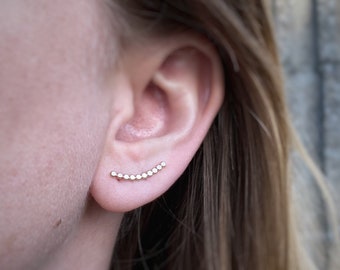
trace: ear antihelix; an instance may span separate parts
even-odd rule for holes
[[[159,172],[164,168],[166,167],[166,163],[167,162],[163,161],[161,162],[152,168],[146,171],[136,174],[127,174],[119,172],[113,171],[111,171],[110,175],[115,178],[119,180],[130,180],[132,181],[146,179],[150,177],[151,177]]]

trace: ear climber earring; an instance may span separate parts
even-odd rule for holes
[[[133,181],[136,180],[146,179],[154,175],[160,171],[166,166],[166,162],[163,161],[151,169],[147,171],[143,172],[139,174],[133,174],[131,175],[127,174],[119,173],[115,171],[111,171],[110,175],[118,179],[131,180]]]

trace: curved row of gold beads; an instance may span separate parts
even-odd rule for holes
[[[152,176],[162,170],[166,165],[167,164],[163,161],[151,169],[142,173],[138,174],[130,174],[132,175],[120,173],[113,171],[111,171],[110,175],[113,177],[120,179],[128,180],[132,180],[132,181],[136,180],[140,180],[148,178]]]

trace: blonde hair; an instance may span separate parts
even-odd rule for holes
[[[307,265],[302,259],[291,211],[291,183],[288,163],[291,151],[299,145],[292,130],[287,112],[281,75],[281,70],[268,11],[264,1],[228,0],[203,0],[189,1],[171,0],[167,1],[125,0],[118,3],[120,12],[129,24],[130,32],[157,35],[181,31],[194,31],[203,35],[214,44],[223,64],[225,81],[225,98],[224,103],[201,146],[186,171],[170,190],[156,201],[137,210],[125,215],[115,249],[112,264],[114,269],[183,269],[256,270],[305,269],[301,264]]]

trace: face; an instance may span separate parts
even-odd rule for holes
[[[0,15],[0,195],[0,265],[13,269],[36,268],[60,245],[76,223],[84,207],[91,178],[95,171],[109,119],[110,89],[106,89],[107,78],[113,79],[112,68],[115,57],[115,42],[104,3],[90,0],[82,1],[5,0],[1,2]]]

